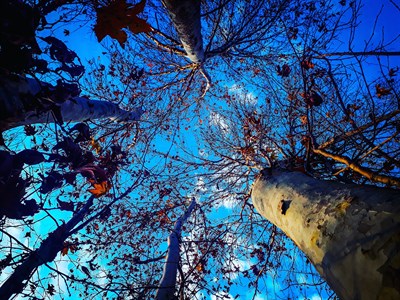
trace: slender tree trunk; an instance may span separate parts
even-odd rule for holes
[[[31,252],[27,258],[19,265],[15,269],[11,276],[0,286],[0,299],[4,300],[9,299],[15,294],[21,293],[35,270],[40,266],[45,263],[53,261],[59,252],[63,249],[65,240],[70,236],[73,228],[80,222],[81,222],[88,212],[90,207],[92,206],[94,197],[92,195],[87,202],[84,207],[79,210],[67,223],[60,226],[52,232],[49,235],[42,243],[39,248]]]
[[[193,63],[201,63],[204,59],[204,55],[203,42],[201,32],[200,9],[200,0],[163,0],[162,2],[167,9],[171,19],[177,32],[188,57]]]
[[[83,97],[75,97],[67,99],[56,99],[60,102],[53,102],[43,96],[42,92],[44,87],[49,87],[48,84],[33,79],[16,76],[12,78],[0,78],[0,130],[4,130],[19,126],[40,123],[45,123],[61,121],[68,122],[78,122],[90,119],[96,119],[109,118],[118,121],[126,122],[135,121],[141,117],[143,110],[139,108],[131,112],[121,109],[118,105],[105,101],[90,100]]]
[[[168,250],[162,278],[159,284],[159,287],[157,291],[156,298],[158,300],[166,300],[175,299],[174,295],[176,288],[176,282],[177,274],[180,258],[180,243],[182,227],[191,214],[196,204],[194,197],[184,215],[179,218],[176,222],[173,230],[169,236],[168,241]]]
[[[289,172],[277,171],[269,175],[262,176],[254,183],[252,191],[252,200],[259,213],[286,233],[307,256],[335,293],[343,300],[358,299],[366,300],[371,299],[400,299],[400,191],[396,190],[374,187],[345,184],[334,182],[317,180],[297,172]]]
[[[139,120],[144,111],[140,108],[130,112],[122,109],[117,105],[113,103],[105,101],[91,100],[84,97],[74,97],[73,99],[67,100],[60,105],[60,109],[62,120],[65,122],[79,122],[87,120],[103,119],[106,118],[119,122],[131,122]],[[44,112],[40,114],[29,115],[26,119],[17,122],[9,123],[9,127],[15,127],[23,125],[42,123],[56,122],[52,112]]]

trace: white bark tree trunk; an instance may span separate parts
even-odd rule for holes
[[[16,76],[13,78],[0,78],[0,129],[4,130],[19,126],[40,123],[49,123],[57,121],[52,112],[51,107],[41,107],[37,104],[41,102],[39,94],[44,86],[49,85],[33,79]],[[139,120],[144,111],[140,107],[131,112],[121,109],[118,105],[105,101],[100,101],[92,100],[82,97],[75,97],[62,102],[53,104],[58,107],[63,122],[79,122],[90,119],[96,119],[109,118],[116,121],[127,122],[135,121]]]
[[[162,2],[167,9],[171,19],[178,34],[182,44],[187,54],[187,56],[192,62],[197,63],[204,61],[204,55],[203,42],[201,32],[200,9],[200,0],[163,0]]]
[[[106,118],[119,122],[131,122],[139,120],[141,115],[143,114],[143,110],[139,108],[134,111],[127,111],[122,109],[117,105],[113,103],[105,101],[92,100],[82,97],[74,97],[73,99],[65,101],[60,105],[61,113],[64,122],[79,122],[87,120],[103,119]],[[51,112],[45,112],[37,115],[35,114],[28,115],[26,119],[10,124],[14,127],[24,125],[39,123],[55,122]]]
[[[343,300],[352,299],[372,300],[381,299],[400,299],[400,190],[344,184],[328,181],[317,180],[297,172],[274,171],[272,175],[260,177],[253,185],[252,194],[252,202],[259,213],[286,233],[307,256],[335,293]]]
[[[156,296],[156,300],[168,300],[177,298],[174,295],[176,288],[176,282],[177,274],[180,258],[180,243],[182,227],[191,214],[196,204],[194,197],[191,202],[184,215],[179,218],[176,222],[173,230],[169,236],[168,241],[168,249],[162,277],[160,281]]]

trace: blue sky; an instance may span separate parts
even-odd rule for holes
[[[360,26],[356,35],[357,44],[355,44],[354,50],[362,50],[365,42],[371,37],[373,25],[376,16],[383,4],[384,8],[377,24],[372,43],[375,45],[380,38],[381,27],[385,27],[385,40],[389,41],[399,34],[398,26],[396,21],[393,17],[393,5],[388,1],[376,1],[371,0],[362,2],[364,6]],[[91,28],[91,24],[87,24],[81,28],[69,28],[70,33],[69,36],[64,36],[62,27],[55,31],[54,35],[65,41],[68,47],[72,50],[76,52],[84,64],[92,59],[107,65],[108,59],[103,53],[105,50],[98,42]],[[251,289],[247,290],[232,290],[230,297],[240,293],[239,299],[255,299],[259,300],[270,299],[274,299],[273,297],[261,296],[258,295],[253,298],[254,290]],[[181,138],[195,152],[200,145],[196,145],[196,140],[193,135],[185,136],[183,131]],[[229,215],[232,209],[231,203],[227,202],[213,213],[219,217],[224,214]],[[19,237],[21,241],[31,246],[38,245],[23,236],[27,233],[16,229],[12,233]],[[50,230],[54,224],[42,222],[32,231],[41,232]],[[272,280],[272,273],[265,283],[269,289],[280,289],[280,284]],[[75,266],[67,261],[57,264],[62,270],[66,271]],[[248,268],[252,261],[244,258],[239,264]],[[313,300],[321,299],[317,294],[312,293],[307,296]],[[165,148],[165,141],[159,140],[159,149]],[[232,88],[236,83],[230,82],[226,84],[228,88]],[[65,299],[79,299],[75,294],[70,297],[65,297]],[[371,64],[371,74],[374,70],[376,64]],[[102,43],[108,44],[110,41],[107,37]],[[61,214],[59,218],[69,218],[65,214]],[[208,299],[215,300],[216,296],[212,296]],[[58,257],[65,261],[66,257],[59,256]],[[304,278],[299,278],[300,282]],[[299,294],[299,299],[302,299]]]

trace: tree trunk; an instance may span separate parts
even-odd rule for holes
[[[162,278],[160,281],[156,296],[156,300],[168,300],[177,298],[174,295],[176,288],[176,282],[177,274],[180,258],[180,243],[182,227],[186,220],[188,219],[196,204],[194,197],[184,215],[179,218],[176,222],[174,228],[169,236],[168,241],[168,250]]]
[[[203,42],[201,32],[200,9],[200,0],[163,0],[162,2],[167,9],[176,30],[189,59],[195,63],[201,63],[204,59]]]
[[[297,172],[274,171],[271,175],[263,175],[253,184],[252,195],[252,202],[259,213],[286,233],[307,256],[335,293],[343,300],[358,299],[366,300],[371,299],[400,299],[400,191],[376,187],[345,184],[329,181],[317,180]]]
[[[94,119],[109,118],[118,121],[126,122],[138,120],[144,111],[140,107],[132,112],[127,111],[122,109],[117,105],[111,102],[91,100],[83,97],[69,97],[66,99],[56,99],[57,101],[47,99],[43,93],[44,88],[54,88],[48,84],[32,79],[19,76],[6,78],[4,77],[0,78],[0,130],[5,130],[19,126],[40,123],[58,122],[62,121],[67,122],[79,122],[90,119]]]
[[[64,247],[64,242],[71,234],[72,229],[80,222],[84,219],[93,203],[93,196],[88,199],[86,203],[67,223],[60,226],[52,232],[49,235],[42,243],[39,248],[31,252],[25,260],[19,265],[15,269],[11,276],[0,286],[0,299],[10,299],[15,294],[21,293],[34,272],[38,267],[45,263],[53,261],[57,255]]]

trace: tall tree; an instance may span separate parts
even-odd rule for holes
[[[142,122],[123,124],[92,119],[76,124],[54,124],[12,129],[4,133],[4,163],[0,169],[1,180],[17,201],[18,209],[2,209],[3,254],[1,262],[4,274],[11,274],[18,265],[37,267],[37,271],[22,279],[25,288],[20,295],[49,295],[68,293],[81,297],[150,298],[161,292],[160,286],[167,281],[169,295],[193,299],[205,297],[248,297],[235,287],[242,285],[254,297],[265,294],[277,298],[312,297],[315,292],[322,298],[333,297],[307,260],[290,242],[284,233],[291,233],[278,222],[299,215],[287,224],[304,221],[304,231],[296,231],[317,254],[293,238],[336,292],[343,297],[356,291],[335,280],[344,269],[340,267],[335,250],[341,245],[328,229],[350,223],[351,215],[365,202],[361,198],[367,190],[372,194],[387,184],[384,194],[397,196],[398,168],[400,150],[398,146],[398,75],[394,61],[396,40],[374,42],[379,29],[365,46],[356,42],[360,2],[310,1],[222,1],[195,2],[190,13],[197,17],[185,21],[185,14],[177,18],[178,1],[131,2],[116,0],[110,2],[54,1],[33,1],[42,12],[59,8],[55,24],[62,25],[63,15],[81,17],[92,24],[99,41],[108,35],[117,41],[104,48],[110,57],[109,64],[95,60],[83,65],[88,72],[83,76],[80,60],[55,40],[44,36],[38,42],[49,64],[42,77],[43,64],[33,61],[39,53],[27,57],[30,62],[10,70],[9,64],[3,67],[13,74],[31,73],[35,83],[53,82],[44,97],[37,97],[57,119],[60,106],[52,94],[59,89],[70,94],[81,88],[89,98],[104,100],[132,112],[143,106],[148,112]],[[87,200],[87,193],[102,194],[64,242],[61,254],[34,261],[32,253],[44,250],[40,242],[48,234],[37,228],[49,223],[57,227],[79,211]],[[322,223],[308,225],[300,210],[330,204],[316,203],[321,193],[337,204],[327,208],[327,216],[311,211]],[[38,49],[31,39],[36,26],[34,21],[21,49]],[[327,265],[319,266],[323,251],[330,254],[324,258],[336,267],[331,277],[326,275]],[[197,205],[183,226],[181,221],[193,196],[197,199]],[[393,292],[385,268],[384,293]],[[316,188],[318,197],[303,185],[291,185],[300,181]],[[76,28],[66,21],[64,33],[72,35]],[[280,189],[285,196],[268,198],[270,191]],[[179,242],[179,247],[167,247],[167,237]],[[377,214],[389,217],[377,229],[390,227],[390,215]],[[373,230],[363,223],[357,230],[367,233]],[[343,230],[343,234],[353,238],[356,232]],[[337,195],[318,188],[336,189]],[[190,60],[191,47],[198,57]],[[262,211],[270,202],[273,211]],[[15,188],[25,186],[23,195]],[[393,212],[394,225],[398,224],[397,215]],[[343,36],[349,37],[347,45],[343,44]],[[309,237],[307,228],[316,229]],[[250,196],[253,181],[253,201]],[[371,72],[372,63],[378,67]]]
[[[395,298],[399,297],[397,268],[395,264],[398,259],[399,207],[396,200],[400,197],[397,191],[385,191],[375,188],[350,186],[318,181],[293,173],[277,174],[258,179],[253,188],[253,202],[257,210],[270,221],[283,230],[307,255],[334,291],[343,299],[368,298],[374,299],[382,297]],[[294,158],[303,162],[303,171],[311,175],[317,171],[311,165],[318,155],[324,160],[331,159],[337,164],[344,164],[349,170],[372,181],[391,186],[400,186],[400,180],[395,176],[381,174],[349,157],[355,149],[346,147],[342,153],[325,151],[327,147],[337,144],[355,134],[368,146],[369,150],[362,150],[362,158],[375,152],[387,160],[387,165],[398,164],[398,152],[390,150],[391,156],[383,150],[384,145],[398,136],[398,130],[385,121],[393,120],[393,125],[397,123],[398,105],[395,96],[392,107],[377,119],[380,110],[373,105],[368,114],[371,120],[354,121],[355,111],[364,108],[355,103],[346,106],[330,61],[326,60],[327,67],[311,72],[316,67],[312,60],[317,40],[313,39],[313,48],[307,50],[298,58],[304,83],[302,95],[306,108],[303,116],[298,113],[300,106],[296,93],[291,91],[289,100],[295,102],[286,109],[289,127],[288,142],[291,147],[288,154],[285,168],[294,169]],[[320,106],[324,100],[320,93],[325,91],[316,83],[318,79],[325,77],[324,73],[328,74],[328,81],[332,86],[343,115],[353,132],[343,128],[343,134],[332,137],[331,141],[321,134],[315,124],[325,126],[315,115],[316,107]],[[264,133],[259,118],[254,116],[246,122],[245,139],[253,139],[240,149],[247,165],[259,153],[265,155]],[[305,148],[305,157],[300,156],[295,142],[296,123],[303,123],[305,128],[301,141]],[[378,53],[364,51],[360,53],[332,53],[332,55],[348,55],[352,56],[379,55],[391,56],[399,54],[387,52]],[[375,86],[377,97],[382,98],[392,93],[392,83],[388,89],[378,82]],[[287,63],[277,68],[278,75],[284,78],[289,76],[291,69]],[[297,39],[298,27],[291,27],[288,33],[293,32],[289,39],[290,44]],[[368,129],[372,126],[376,128],[384,119],[385,125],[374,132],[372,138],[368,133]],[[305,5],[310,12],[318,10],[314,3]],[[377,274],[365,276],[367,265]],[[353,274],[358,280],[349,280],[345,274]],[[256,127],[257,135],[252,135],[250,126]],[[321,31],[327,31],[326,24],[319,24]],[[311,227],[310,230],[298,231],[299,227]],[[267,153],[269,168],[274,168]],[[361,286],[375,287],[369,291]],[[389,227],[373,226],[384,223]],[[368,228],[359,229],[368,222]],[[352,206],[351,212],[347,213],[348,206]],[[334,189],[332,196],[326,192]],[[368,210],[374,207],[370,217]],[[379,250],[383,257],[377,258]],[[371,257],[365,253],[375,252]],[[383,132],[389,132],[388,139]],[[228,123],[223,130],[228,131]],[[368,232],[373,227],[376,232]],[[350,264],[354,260],[360,263]],[[294,120],[297,116],[301,122]],[[369,101],[374,102],[371,95]],[[320,145],[325,139],[325,145]],[[367,212],[363,211],[367,207]]]
[[[24,292],[29,283],[31,292],[35,293],[42,276],[36,277],[38,269],[53,262],[59,254],[63,256],[77,250],[75,235],[93,221],[104,217],[114,204],[132,190],[136,181],[121,194],[110,201],[104,201],[102,207],[96,207],[97,199],[110,191],[114,175],[124,158],[124,153],[116,142],[110,142],[106,156],[98,156],[102,151],[101,142],[94,139],[93,132],[88,123],[97,120],[112,119],[113,129],[119,132],[121,128],[132,130],[144,112],[140,105],[130,111],[121,108],[118,104],[105,100],[91,100],[86,96],[80,96],[81,88],[79,81],[85,69],[75,52],[71,51],[62,41],[53,36],[44,36],[39,33],[57,23],[49,24],[44,17],[64,5],[72,4],[73,1],[38,2],[10,1],[2,1],[1,6],[0,37],[0,105],[1,109],[0,122],[0,130],[6,137],[2,142],[0,174],[0,190],[3,196],[0,206],[1,234],[9,239],[9,244],[5,243],[3,249],[8,249],[8,253],[2,261],[1,270],[17,266],[9,277],[4,280],[0,289],[1,298],[8,299]],[[29,238],[33,235],[45,237],[40,244],[21,243],[19,238],[8,232],[12,228],[19,228],[27,224],[34,227],[43,221],[45,225],[47,217],[54,221],[56,229],[50,228],[39,233],[27,232],[25,238]],[[21,145],[12,143],[23,125],[23,135],[33,138],[28,143],[32,149],[26,149]],[[59,193],[57,200],[47,198],[52,192],[66,187],[70,185],[69,198],[62,200]],[[75,203],[70,199],[79,198],[80,187],[86,183],[92,187],[87,191],[92,195],[88,200],[85,196]],[[61,223],[59,218],[51,213],[53,209],[64,212]],[[53,296],[53,284],[48,283],[46,293]],[[53,134],[48,129],[53,122],[57,131]],[[48,134],[38,134],[38,129],[44,131]],[[5,145],[9,143],[13,144],[12,150]],[[43,167],[48,171],[37,171]],[[36,217],[44,213],[48,216],[40,217]],[[79,192],[72,192],[77,187]],[[39,41],[43,50],[38,46]]]
[[[163,1],[164,6],[166,7],[180,39],[183,47],[189,59],[194,63],[200,63],[204,61],[204,55],[203,42],[201,33],[200,10],[200,1],[167,1]]]
[[[91,100],[87,98],[74,96],[74,91],[68,90],[68,86],[62,86],[54,87],[43,82],[39,82],[34,79],[19,77],[11,78],[0,78],[2,87],[0,94],[2,95],[0,100],[2,109],[0,127],[3,131],[18,126],[58,122],[61,124],[64,122],[81,122],[87,120],[103,119],[107,118],[126,123],[138,121],[143,113],[142,107],[130,112],[122,109],[117,105],[113,103],[105,101]]]
[[[272,174],[261,177],[254,183],[252,191],[252,198],[257,211],[270,221],[283,230],[307,256],[331,287],[341,299],[397,299],[400,295],[398,285],[399,279],[397,262],[400,254],[398,250],[398,239],[400,232],[399,200],[400,194],[398,190],[338,183],[318,180],[301,173],[272,171]]]

